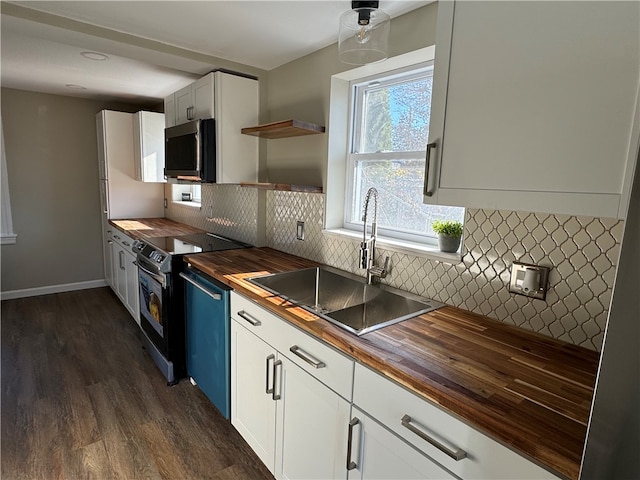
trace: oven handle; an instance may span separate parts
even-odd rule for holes
[[[150,270],[142,266],[141,262],[138,261],[137,264],[139,269],[149,275],[154,279],[159,282],[162,286],[162,287],[166,287],[166,282],[164,276],[158,275],[157,273]]]
[[[192,279],[187,275],[180,271],[179,276],[189,283],[197,288],[215,300],[218,301],[222,300],[222,295],[218,293],[215,293],[211,292],[203,287]]]

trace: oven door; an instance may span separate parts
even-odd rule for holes
[[[153,270],[153,266],[151,266],[147,260],[139,256],[137,260],[138,266],[138,278],[140,309],[140,323],[142,328],[149,338],[164,355],[167,355],[166,329],[166,324],[169,312],[168,313],[169,302],[168,295],[169,289],[168,280],[168,276]]]

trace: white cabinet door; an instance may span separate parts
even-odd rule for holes
[[[276,406],[271,393],[266,393],[273,381],[273,365],[276,359],[276,351],[266,343],[233,320],[231,324],[231,423],[247,442],[260,459],[269,469],[273,474],[274,470]]]
[[[377,480],[400,479],[411,480],[434,479],[453,479],[457,478],[437,464],[430,458],[420,453],[359,409],[354,406],[352,418],[352,433],[348,442],[352,445],[349,461],[351,467],[348,473],[348,479]]]
[[[193,119],[198,119],[215,118],[214,97],[214,91],[215,87],[214,83],[214,73],[211,73],[199,79],[191,85],[192,91]]]
[[[349,419],[349,403],[285,357],[280,355],[281,368],[276,368],[276,377],[275,390],[281,397],[278,403],[276,430],[276,479],[325,479],[346,478],[346,451],[347,427]]]
[[[114,283],[113,268],[113,248],[114,242],[111,238],[111,233],[107,226],[105,226],[105,231],[103,237],[103,255],[104,261],[105,279],[108,285],[115,291]]]
[[[176,116],[177,114],[175,100],[175,94],[172,94],[164,98],[164,106],[165,124],[165,128],[170,127],[176,125]]]
[[[125,251],[125,266],[126,288],[126,306],[129,311],[138,325],[140,324],[139,311],[138,279],[138,272],[135,255],[129,251]]]
[[[176,113],[176,125],[189,122],[195,118],[193,115],[193,103],[192,86],[190,85],[175,92],[174,97]]]
[[[115,292],[121,301],[126,307],[127,299],[127,294],[126,287],[127,289],[126,268],[126,254],[123,248],[118,244],[114,242],[114,249],[113,264],[114,270],[113,274],[114,280]]]
[[[165,183],[164,170],[164,135],[165,121],[163,113],[144,111],[135,112],[133,119],[134,135],[134,154],[135,176],[136,180],[149,183]]]
[[[626,215],[629,177],[638,151],[639,119],[637,96],[640,72],[639,2],[445,2],[439,13],[430,142],[436,142],[428,186],[437,192],[425,202],[487,208],[615,217]]]

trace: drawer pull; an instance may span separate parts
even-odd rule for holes
[[[402,426],[408,429],[453,459],[457,461],[461,460],[467,457],[467,453],[463,450],[458,448],[454,451],[448,448],[426,434],[413,425],[411,424],[412,418],[406,414],[402,417],[401,422]]]
[[[260,326],[261,322],[250,315],[243,310],[237,312],[238,316],[245,320],[253,326]]]
[[[347,451],[347,455],[346,466],[347,470],[353,470],[359,467],[358,466],[357,463],[351,460],[352,454],[353,432],[353,427],[360,423],[359,418],[355,417],[348,423],[348,434]]]
[[[275,360],[275,355],[271,354],[266,357],[266,389],[265,393],[268,394],[273,394],[275,382],[275,377],[273,377],[273,383],[270,389],[269,384],[269,378],[270,364],[270,360]]]
[[[312,366],[317,369],[326,367],[325,363],[314,358],[302,350],[296,345],[289,348],[289,350],[304,361]]]

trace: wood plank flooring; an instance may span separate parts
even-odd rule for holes
[[[1,308],[1,474],[2,480],[25,479],[212,479],[273,479],[271,475],[228,421],[224,419],[199,389],[186,380],[173,387],[166,387],[166,381],[141,346],[137,325],[108,287],[96,289],[3,301]]]

